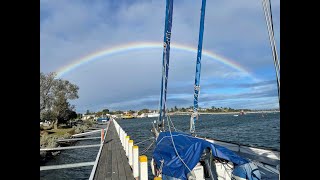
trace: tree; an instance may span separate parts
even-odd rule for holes
[[[57,128],[58,123],[64,122],[75,116],[76,118],[76,113],[73,111],[75,106],[71,106],[68,101],[69,100],[78,99],[78,93],[79,87],[76,85],[69,82],[70,81],[55,78],[56,74],[54,73],[45,74],[40,72],[40,118],[43,117],[49,118],[52,121],[54,121],[54,128]]]
[[[115,114],[123,114],[123,111],[119,110],[118,110],[113,113]]]
[[[97,112],[96,115],[96,116],[101,117],[103,114],[102,110],[101,112]]]
[[[78,114],[77,115],[77,119],[81,119],[82,118],[82,114],[80,113]]]
[[[130,114],[134,114],[136,112],[132,110],[129,110],[128,113]]]
[[[105,114],[109,114],[109,109],[104,109],[101,111]]]
[[[138,114],[139,115],[141,115],[143,113],[148,113],[149,111],[149,109],[143,109],[139,111]]]
[[[44,73],[40,73],[40,114],[43,110],[48,109],[50,109],[51,108],[54,96],[53,95],[53,90],[52,90],[56,82],[55,79],[56,74],[54,73],[50,73],[46,75]]]
[[[178,110],[177,106],[174,106],[174,111],[178,111]]]

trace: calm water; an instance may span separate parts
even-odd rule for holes
[[[218,115],[201,115],[196,123],[196,127],[197,135],[222,140],[236,142],[253,146],[273,148],[280,151],[280,113],[266,113],[263,118],[261,114],[247,114],[244,116],[240,116],[236,117],[228,114]],[[134,142],[137,143],[147,139],[153,136],[150,130],[152,126],[152,121],[158,118],[141,118],[143,119],[123,120],[116,120],[119,124],[127,133]],[[69,150],[62,151],[61,154],[54,159],[46,163],[46,165],[51,165],[80,162],[89,161],[94,161],[98,151],[99,147],[93,148]],[[87,167],[61,170],[49,170],[40,172],[40,179],[88,179],[90,175],[92,166]],[[189,122],[190,116],[172,116],[171,119],[178,130],[188,132],[189,130]],[[149,140],[144,143],[139,144],[139,151],[141,152],[149,146],[153,140]],[[79,142],[75,145],[88,144],[94,144],[99,143],[99,140],[92,140]],[[148,157],[150,161],[154,145],[145,153]],[[149,168],[149,175],[151,174],[151,170]]]

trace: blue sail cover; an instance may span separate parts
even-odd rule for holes
[[[226,148],[213,143],[208,142],[208,141],[191,136],[191,135],[179,132],[172,132],[172,137],[177,151],[180,156],[189,168],[192,170],[196,165],[199,161],[202,154],[205,148],[211,148],[213,156],[230,161],[236,165],[241,165],[249,162],[249,161],[237,155],[230,150]],[[181,179],[187,179],[187,175],[189,172],[188,168],[183,164],[176,154],[173,146],[171,137],[170,132],[161,132],[158,137],[156,146],[153,155],[154,160],[158,168],[161,167],[161,162],[163,160],[162,174],[173,177]]]

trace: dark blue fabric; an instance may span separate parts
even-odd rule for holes
[[[202,154],[205,148],[210,148],[212,151],[212,155],[215,157],[221,158],[232,162],[236,165],[244,164],[249,162],[249,161],[237,155],[230,150],[226,148],[213,143],[208,142],[208,141],[191,136],[191,135],[179,132],[172,132],[173,140],[178,153],[183,160],[191,171],[199,161]],[[161,132],[158,137],[156,146],[153,155],[154,160],[158,167],[162,166],[160,160],[164,160],[162,171],[163,174],[177,178],[183,179],[187,179],[187,175],[189,172],[188,168],[186,167],[178,157],[175,152],[170,134],[170,132]]]

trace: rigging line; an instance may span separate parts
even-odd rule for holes
[[[272,51],[273,58],[275,62],[276,73],[279,73],[279,65],[277,53],[275,45],[273,30],[272,18],[271,20],[270,18],[270,14],[269,10],[267,6],[267,2],[268,1],[264,0],[262,2],[267,26],[268,33],[269,35],[269,39]],[[277,79],[279,75],[277,74]]]
[[[174,128],[175,131],[177,131],[177,130],[174,125],[168,112],[170,111],[167,109],[167,116],[168,118],[166,119],[169,119],[171,123],[173,128]]]
[[[265,17],[268,24],[267,25],[268,29],[270,33],[270,43],[272,43],[274,47],[276,60],[277,62],[277,66],[280,67],[280,65],[278,59],[279,59],[278,56],[276,49],[277,51],[274,35],[273,21],[271,7],[271,2],[267,0],[264,0],[262,1],[265,14]]]
[[[151,146],[152,148],[152,144],[153,145],[155,141],[153,141],[148,147],[141,152],[140,151],[140,155],[145,153],[146,152],[150,149]]]
[[[280,62],[278,55],[276,45],[274,34],[274,30],[272,14],[272,9],[271,2],[270,0],[266,0],[266,5],[267,7],[270,20],[272,38],[273,46],[275,53],[277,68],[277,72],[278,85],[279,89],[278,87],[279,102],[280,104],[280,64],[279,60]],[[268,7],[267,5],[268,3]]]
[[[263,5],[265,17],[267,25],[269,36],[270,43],[272,50],[274,58],[276,71],[278,77],[276,78],[280,77],[279,74],[280,69],[280,65],[278,59],[279,59],[278,57],[276,45],[274,36],[274,32],[272,16],[271,9],[271,5],[270,3],[268,7],[268,2],[267,0],[263,0]],[[279,84],[280,86],[280,81]]]
[[[152,139],[156,139],[153,137],[152,136],[151,138],[144,140],[140,142],[133,144],[136,145],[137,145],[150,140]]]
[[[272,52],[274,63],[276,74],[278,90],[278,94],[279,102],[280,104],[280,84],[279,75],[280,67],[278,61],[277,52],[276,50],[274,37],[273,30],[272,19],[270,19],[270,12],[268,12],[267,3],[265,0],[262,0],[263,9],[265,17],[267,28],[269,36],[270,45],[271,45]]]
[[[265,2],[267,2],[269,6],[268,7],[270,8],[268,8],[270,16],[272,32],[274,47],[275,45],[275,50],[277,50],[274,36],[274,28],[273,23],[272,10],[271,1],[269,0],[267,1]],[[279,69],[280,72],[280,64],[277,51],[274,52],[276,52],[277,62]]]
[[[168,122],[170,135],[173,146],[174,149],[176,154],[180,160],[187,168],[193,177],[196,177],[193,171],[190,170],[190,169],[186,164],[183,159],[182,159],[177,151],[176,146],[175,146],[171,130],[169,123],[169,120]],[[168,119],[168,116],[167,117]]]
[[[224,162],[218,160],[218,162],[220,162],[222,165],[224,167],[225,171],[227,171],[227,173],[226,173],[231,180],[232,177],[231,177],[231,174],[229,175],[228,170],[232,170],[233,168],[229,167],[228,163],[224,163]],[[229,167],[230,169],[226,168],[226,166]],[[225,165],[227,165],[225,166]]]

